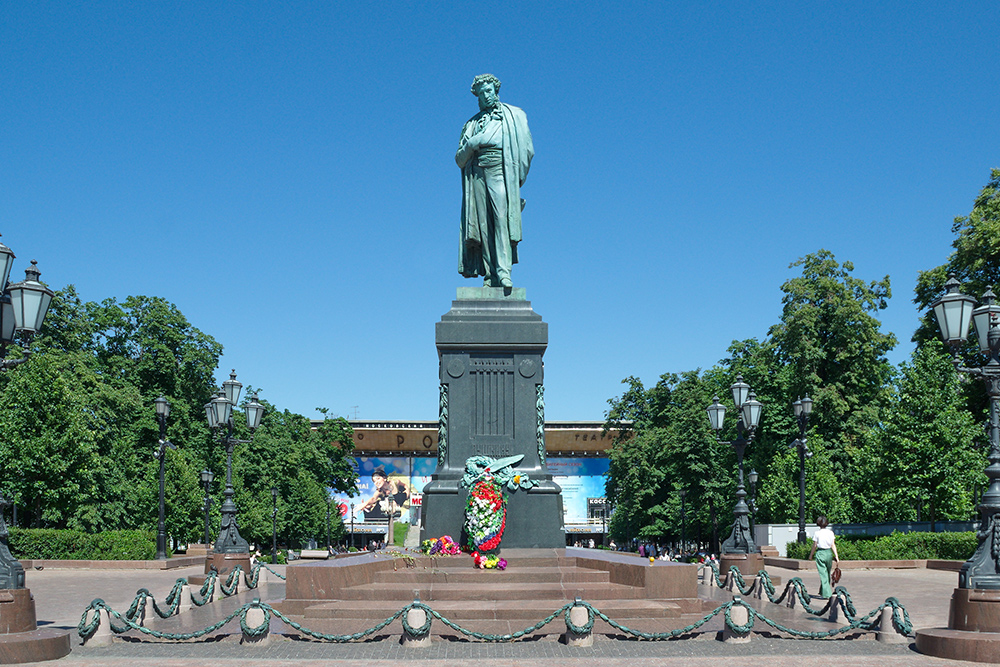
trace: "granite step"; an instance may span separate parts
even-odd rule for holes
[[[493,581],[481,583],[433,583],[381,582],[343,588],[338,595],[343,600],[397,600],[405,602],[418,598],[425,601],[458,600],[492,601],[501,596],[508,600],[563,600],[578,597],[589,600],[626,599],[640,599],[646,596],[642,588],[618,584],[583,582],[532,583],[525,585],[512,578],[509,585],[500,572],[495,572]]]
[[[577,583],[581,582],[598,583],[608,583],[610,580],[608,571],[571,567],[520,567],[499,572],[481,570],[473,567],[471,559],[461,568],[425,568],[418,567],[379,573],[376,577],[377,583],[428,583],[481,583],[495,580],[496,575],[502,575],[504,585],[544,583]]]
[[[571,600],[508,600],[490,601],[442,600],[438,601],[425,601],[433,610],[453,621],[513,620],[534,623],[546,617]],[[333,601],[310,605],[293,616],[302,618],[307,626],[314,620],[360,619],[377,622],[393,615],[408,603],[369,600],[365,601]],[[676,618],[693,611],[677,601],[653,600],[602,600],[591,604],[614,620],[644,618],[655,619]]]

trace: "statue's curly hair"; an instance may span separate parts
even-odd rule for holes
[[[486,74],[481,74],[475,77],[471,87],[471,92],[474,96],[478,96],[477,89],[480,85],[487,83],[491,83],[494,85],[495,91],[499,94],[501,83],[493,74],[485,73]]]

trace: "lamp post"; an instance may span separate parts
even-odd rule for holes
[[[330,507],[331,499],[328,491],[326,501],[326,510],[327,508],[326,517],[326,548],[329,553],[331,545],[330,532]]]
[[[678,492],[681,502],[681,549],[680,549],[682,556],[685,551],[686,539],[686,514],[685,499],[687,491],[681,488]]]
[[[751,527],[751,533],[752,535],[756,524],[756,515],[757,511],[756,498],[756,489],[759,476],[755,469],[752,469],[747,477],[750,484],[750,498],[749,507],[751,511],[750,519]]]
[[[354,540],[354,506],[355,506],[353,502],[350,503],[351,519],[351,542],[350,546],[355,547]]]
[[[211,502],[210,491],[211,484],[214,478],[214,474],[211,470],[205,469],[200,472],[200,479],[205,489],[204,503],[205,521],[204,543],[207,547],[210,542],[210,515],[209,511]]]
[[[8,282],[15,255],[6,245],[0,243],[0,321],[0,370],[11,369],[27,361],[30,355],[30,343],[34,335],[40,330],[54,293],[39,281],[40,273],[37,268],[37,262],[32,260],[30,267],[25,270],[25,280],[14,284]],[[8,529],[2,512],[10,503],[0,494],[0,589],[25,589],[25,575],[23,567],[10,553],[8,543]],[[14,343],[19,333],[21,337],[23,353],[20,359],[6,360],[7,346]],[[34,619],[33,602],[30,615]]]
[[[237,405],[242,386],[236,379],[236,374],[234,369],[216,397],[205,406],[206,415],[210,428],[219,434],[220,442],[226,449],[227,460],[226,467],[226,484],[221,512],[222,516],[219,535],[214,546],[214,553],[219,554],[249,554],[249,543],[239,534],[236,517],[237,511],[233,498],[234,492],[232,485],[232,453],[236,444],[251,442],[248,440],[239,440],[233,437],[233,408]],[[252,435],[259,424],[264,411],[255,393],[244,408],[248,427]]]
[[[176,445],[166,440],[166,422],[170,412],[170,403],[162,395],[154,401],[156,414],[159,425],[159,438],[157,448],[154,452],[154,456],[159,460],[159,505],[156,560],[167,560],[166,546],[165,511],[165,452],[167,448],[176,449]]]
[[[278,493],[278,487],[272,487],[271,491],[273,503],[272,512],[272,551],[271,558],[272,564],[277,564],[277,551],[276,528],[277,503]]]
[[[981,497],[979,507],[981,518],[978,547],[970,559],[963,564],[959,574],[959,589],[1000,589],[1000,574],[996,554],[1000,552],[1000,441],[1000,327],[1000,307],[994,303],[996,296],[990,289],[983,296],[983,305],[974,309],[976,300],[959,292],[959,284],[952,273],[945,285],[946,293],[932,305],[944,342],[951,347],[956,370],[983,379],[990,402],[989,424],[990,448],[986,473],[990,484]],[[974,322],[980,351],[989,354],[989,362],[978,368],[967,368],[961,365],[959,350],[968,335],[970,320]]]
[[[711,426],[716,432],[718,441],[724,444],[730,444],[735,450],[738,461],[738,474],[737,500],[734,510],[734,521],[731,535],[722,543],[721,550],[722,554],[756,554],[757,550],[750,528],[748,517],[750,511],[745,500],[747,493],[744,485],[743,460],[745,449],[752,441],[759,423],[762,409],[762,405],[739,374],[735,383],[730,387],[735,405],[739,413],[737,424],[737,439],[727,442],[718,437],[723,427],[726,408],[719,401],[718,396],[714,397],[712,405],[707,408]]]
[[[808,421],[813,405],[813,400],[807,395],[793,402],[793,412],[799,428],[799,437],[789,444],[789,448],[797,448],[799,457],[800,468],[799,475],[799,512],[797,542],[804,545],[807,539],[805,527],[805,460],[812,457],[812,453],[807,446],[806,433],[808,426]]]

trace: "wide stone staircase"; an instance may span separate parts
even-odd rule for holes
[[[663,631],[686,625],[683,621],[715,607],[697,599],[696,566],[663,562],[652,564],[634,556],[580,549],[515,549],[502,552],[509,565],[505,571],[476,569],[469,555],[407,558],[388,555],[366,555],[320,563],[289,566],[287,598],[276,606],[302,625],[321,632],[344,634],[372,627],[417,598],[451,621],[473,631],[497,634],[511,633],[532,626],[577,597],[585,600],[616,621],[634,629]],[[435,619],[431,634],[459,636],[459,632]],[[563,633],[566,624],[560,615],[540,633]],[[388,627],[398,633],[399,624]]]

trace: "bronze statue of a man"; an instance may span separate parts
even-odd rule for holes
[[[500,81],[490,73],[475,77],[471,92],[478,97],[480,111],[464,124],[455,160],[462,171],[463,195],[461,221],[461,241],[458,270],[465,277],[484,276],[484,286],[511,288],[511,265],[517,262],[517,245],[521,240],[521,213],[525,202],[520,197],[520,187],[524,184],[533,155],[532,139],[523,109],[499,102]]]

